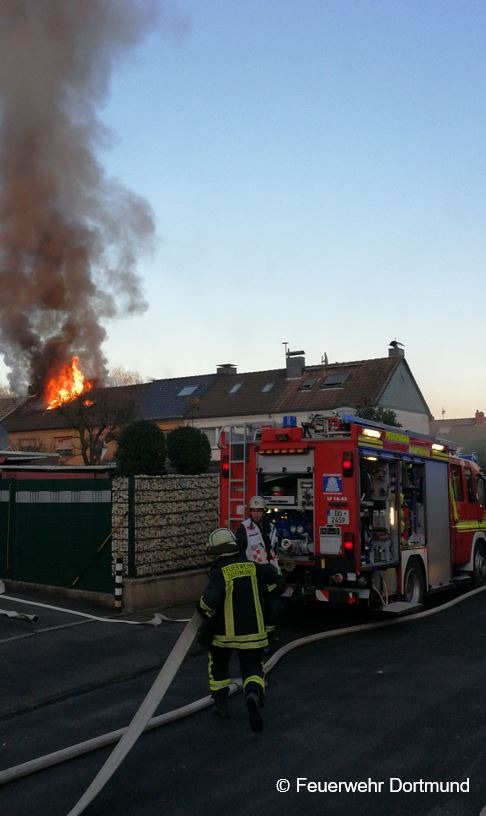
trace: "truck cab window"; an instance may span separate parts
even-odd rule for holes
[[[482,476],[478,476],[477,486],[479,502],[481,506],[486,507],[486,479]]]
[[[461,467],[458,465],[451,465],[451,475],[452,493],[455,500],[459,502],[463,502],[464,498],[461,475]]]
[[[468,502],[476,502],[477,500],[476,492],[474,486],[472,474],[471,470],[466,467],[465,472],[466,487]]]

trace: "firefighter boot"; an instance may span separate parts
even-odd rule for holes
[[[246,705],[248,710],[250,727],[252,731],[258,733],[263,730],[264,724],[260,709],[262,706],[262,701],[258,694],[254,692],[249,692],[246,696]]]
[[[214,710],[214,714],[220,718],[225,719],[229,719],[230,715],[228,701],[228,690],[225,688],[222,692],[214,694],[213,695],[214,702],[215,706]]]

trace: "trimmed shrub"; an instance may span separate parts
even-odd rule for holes
[[[207,471],[211,460],[211,448],[207,437],[202,431],[196,428],[190,426],[177,428],[169,432],[167,436],[167,448],[169,459],[178,472],[184,474],[199,474]]]
[[[148,475],[157,475],[165,473],[166,447],[165,435],[155,423],[145,420],[140,420],[131,423],[119,434],[116,458],[118,474],[124,476],[141,474]]]

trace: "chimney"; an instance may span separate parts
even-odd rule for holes
[[[391,357],[405,357],[405,354],[403,344],[395,340],[394,340],[389,343],[388,356]]]
[[[291,352],[289,349],[286,353],[286,379],[296,379],[302,376],[305,366],[305,352],[302,350]]]
[[[480,425],[484,424],[485,420],[485,416],[483,411],[476,410],[475,417],[475,425]]]
[[[216,373],[220,375],[235,375],[237,372],[237,368],[234,364],[228,363],[220,364],[217,366]]]

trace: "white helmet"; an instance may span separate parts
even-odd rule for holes
[[[266,503],[264,499],[260,496],[253,496],[250,500],[248,505],[250,510],[257,509],[266,510]]]
[[[211,555],[232,554],[238,552],[238,546],[233,532],[227,528],[218,528],[210,533],[206,547],[206,552]]]

